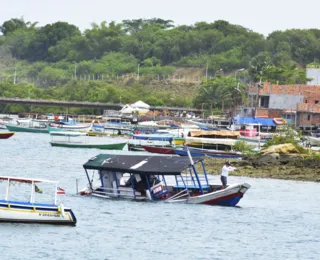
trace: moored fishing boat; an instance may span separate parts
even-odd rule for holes
[[[22,132],[41,133],[49,133],[47,125],[47,120],[43,121],[37,120],[39,121],[31,120],[17,120],[17,124],[5,124],[6,128],[10,131],[15,132]]]
[[[172,141],[174,138],[174,136],[169,134],[133,134],[133,139],[142,140],[146,140],[163,141],[167,141],[172,142]]]
[[[144,150],[146,150],[148,152],[152,153],[169,154],[176,154],[173,147],[164,147],[148,146],[143,146]]]
[[[185,137],[186,142],[188,146],[193,147],[205,149],[209,149],[222,150],[229,149],[229,150],[235,145],[238,140],[240,136],[240,132],[228,131],[207,131],[195,130],[189,132],[187,137]]]
[[[91,148],[111,150],[122,150],[127,144],[127,142],[113,142],[115,141],[110,138],[97,137],[93,137],[87,136],[87,133],[68,131],[64,132],[50,132],[50,135],[52,139],[50,143],[52,147],[53,146],[55,147],[78,148]],[[63,139],[55,140],[57,139],[54,140],[55,137],[62,137]]]
[[[141,155],[133,156],[105,154],[101,154],[90,159],[83,166],[85,170],[88,181],[88,186],[79,193],[83,195],[89,195],[104,198],[116,198],[154,201],[161,200],[166,202],[231,206],[236,206],[245,193],[250,188],[249,184],[245,183],[230,185],[221,190],[221,185],[210,184],[202,157],[191,158],[190,153],[188,157],[164,156],[147,156]],[[204,175],[199,174],[193,162],[200,165]],[[170,183],[170,178],[174,177],[175,183]],[[98,174],[94,174],[97,170]],[[91,169],[93,172],[91,176]]]
[[[191,155],[191,156],[195,157],[200,156],[205,156],[215,158],[232,159],[241,158],[242,156],[242,154],[241,153],[233,152],[229,152],[216,150],[204,149],[189,147],[190,148],[178,149],[173,149],[174,153],[181,156],[188,156],[188,150],[190,151]]]
[[[69,225],[75,226],[77,221],[73,211],[69,208],[64,207],[62,203],[58,204],[58,200],[57,196],[60,194],[64,194],[64,190],[58,187],[58,182],[54,181],[37,179],[33,179],[16,177],[0,176],[0,181],[6,185],[5,199],[0,200],[0,222],[34,223],[45,224]],[[30,199],[27,201],[18,200],[9,198],[12,196],[12,186],[17,183],[22,184],[31,185]],[[45,184],[43,183],[50,184],[54,189],[54,203],[40,203],[36,202],[36,193],[45,193],[37,185]],[[50,194],[42,194],[46,196]],[[19,191],[22,189],[19,186]]]
[[[14,135],[14,132],[0,132],[0,139],[7,139]]]

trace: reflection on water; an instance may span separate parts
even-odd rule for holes
[[[128,201],[106,200],[76,195],[76,179],[79,179],[79,188],[86,186],[86,179],[82,165],[90,158],[105,151],[93,149],[74,149],[51,147],[49,143],[50,137],[44,134],[16,133],[12,138],[0,141],[0,156],[1,175],[47,178],[60,181],[60,186],[68,192],[64,197],[64,204],[73,208],[78,220],[77,228],[44,225],[0,224],[2,234],[0,239],[1,259],[128,259],[301,259],[318,259],[320,204],[320,184],[316,183],[230,177],[228,182],[246,181],[252,185],[237,208],[217,207],[198,205],[180,205],[161,203],[149,203]],[[212,181],[219,181],[219,176],[211,176]]]

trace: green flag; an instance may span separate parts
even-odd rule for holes
[[[36,184],[35,187],[35,192],[40,193],[42,193],[42,189],[40,189]]]

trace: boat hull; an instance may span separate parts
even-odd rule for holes
[[[146,140],[163,141],[171,141],[175,138],[174,137],[170,135],[171,136],[163,135],[158,135],[148,134],[144,135],[140,134],[134,134],[133,137],[133,139],[142,140]]]
[[[196,157],[200,156],[201,157],[206,156],[214,158],[221,158],[230,159],[241,158],[241,155],[239,154],[223,152],[213,151],[208,150],[208,151],[200,149],[196,149],[190,148],[189,149],[191,156]],[[174,149],[175,154],[182,156],[188,156],[188,154],[187,150],[178,149]]]
[[[173,143],[176,145],[183,145],[185,142],[185,138],[174,138]]]
[[[128,143],[124,143],[106,144],[90,144],[72,143],[55,142],[51,142],[49,143],[53,146],[59,147],[76,148],[93,148],[97,149],[116,150],[122,150],[125,146]]]
[[[75,226],[77,221],[74,214],[70,208],[64,208],[63,212],[59,211],[59,207],[55,205],[42,204],[38,204],[15,202],[0,201],[0,222],[23,223],[47,224],[62,225],[66,225]]]
[[[308,136],[307,139],[309,143],[313,146],[320,146],[320,138],[318,137],[316,137]]]
[[[49,133],[48,129],[46,128],[31,128],[25,127],[14,125],[9,125],[7,124],[5,125],[8,130],[14,132],[23,132],[40,133]]]
[[[169,154],[175,154],[175,152],[173,148],[167,147],[161,147],[147,146],[143,146],[144,150],[146,150],[148,152],[152,153]]]
[[[168,199],[167,202],[176,203],[200,204],[211,205],[229,206],[233,207],[236,206],[241,199],[245,193],[250,187],[250,185],[246,183],[242,183],[244,184],[237,184],[228,186],[227,188],[212,192],[207,193],[202,195],[192,196],[186,199],[174,200],[172,200]]]
[[[7,139],[14,135],[14,132],[1,132],[0,135],[0,139]]]

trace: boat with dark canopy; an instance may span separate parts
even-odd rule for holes
[[[81,191],[81,195],[90,195],[105,198],[121,198],[152,201],[161,200],[172,203],[183,203],[234,206],[236,206],[245,193],[251,186],[246,183],[230,185],[223,189],[220,185],[210,184],[208,178],[204,163],[204,157],[198,157],[192,158],[190,153],[188,157],[179,157],[172,155],[164,156],[99,154],[91,159],[83,165],[89,182],[87,187]],[[198,167],[202,169],[202,174],[198,174]],[[194,165],[199,163],[199,167]]]

